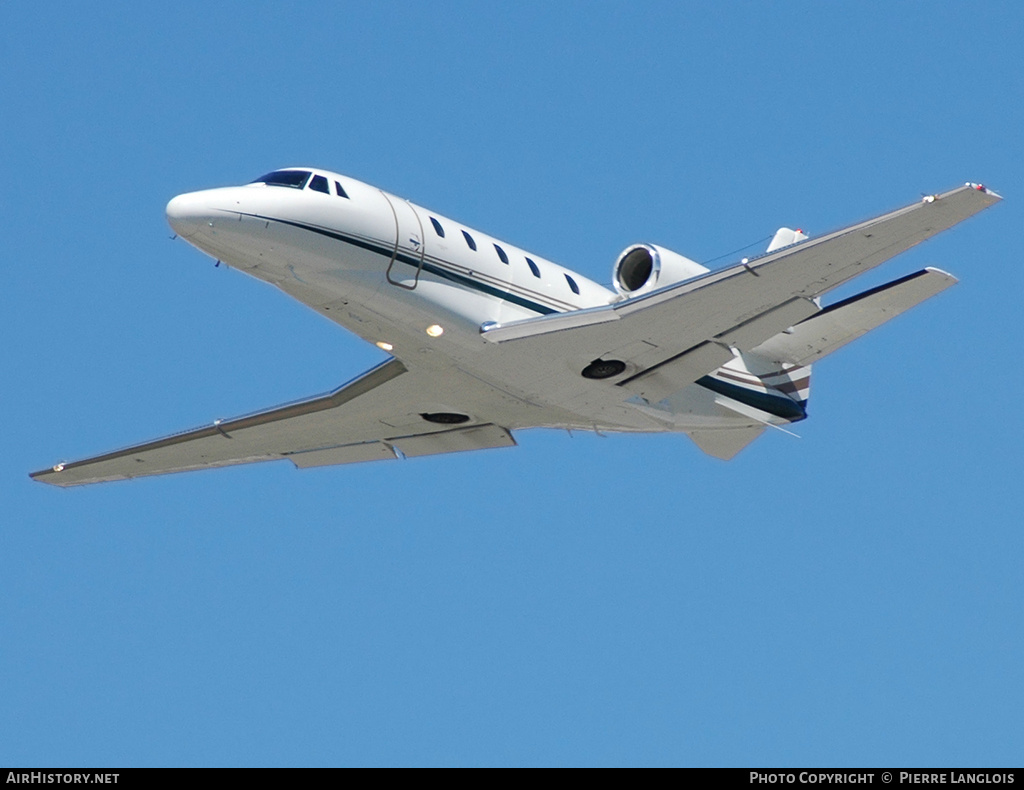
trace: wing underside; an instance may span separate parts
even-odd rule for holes
[[[609,306],[517,322],[487,330],[484,337],[500,346],[508,357],[530,361],[532,375],[543,382],[555,382],[566,369],[579,371],[596,359],[617,359],[627,364],[622,374],[605,381],[654,403],[718,368],[739,351],[748,351],[820,312],[815,298],[999,201],[999,196],[977,185],[967,185],[940,195],[928,196],[921,202],[815,239],[808,240],[725,269]],[[564,380],[561,398],[573,399],[585,382]]]
[[[256,462],[286,459],[302,468],[510,446],[516,444],[509,430],[466,414],[456,415],[463,423],[432,422],[423,415],[448,414],[446,404],[438,400],[450,389],[437,374],[408,370],[402,362],[394,358],[329,394],[234,419],[219,421],[207,426],[80,461],[61,464],[32,474],[34,479],[60,487]]]

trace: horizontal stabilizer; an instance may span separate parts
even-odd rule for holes
[[[762,434],[765,429],[761,427],[745,427],[730,429],[719,429],[687,432],[689,436],[700,449],[709,455],[724,460],[730,460]]]
[[[956,283],[958,279],[947,273],[931,267],[911,275],[870,290],[830,306],[786,331],[776,335],[751,351],[774,362],[802,366],[807,365],[829,354],[900,314]]]

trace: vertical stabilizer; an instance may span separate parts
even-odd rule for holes
[[[811,373],[811,364],[801,366],[784,364],[781,367],[770,372],[761,374],[759,378],[768,389],[783,393],[805,407],[809,397]]]

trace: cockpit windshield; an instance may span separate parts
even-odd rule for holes
[[[298,189],[302,189],[311,175],[310,171],[296,170],[277,170],[255,179],[252,183],[263,183],[269,186],[275,186],[288,187]]]

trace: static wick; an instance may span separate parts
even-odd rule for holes
[[[742,258],[741,263],[745,269],[755,277],[761,276],[755,271],[753,269],[749,264],[749,258]]]
[[[802,436],[794,432],[775,424],[766,421],[764,424],[769,427],[773,428],[781,432],[790,436],[798,439],[802,439]]]

